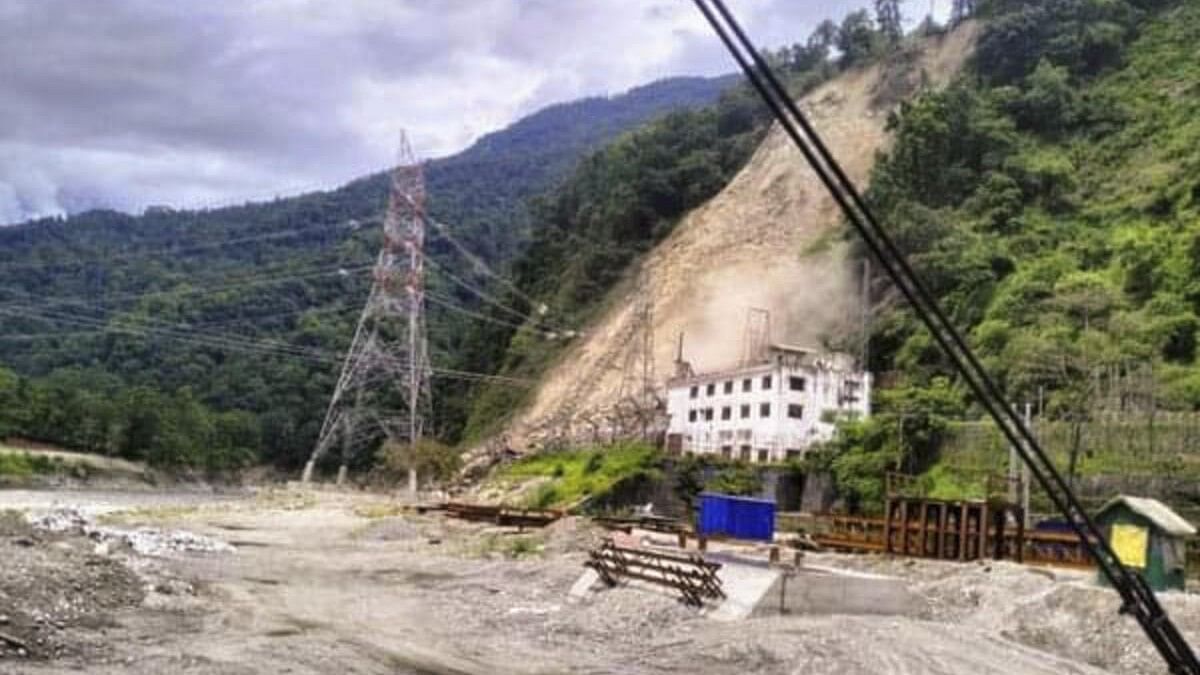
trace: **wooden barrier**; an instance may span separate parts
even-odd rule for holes
[[[589,560],[583,564],[596,571],[602,581],[610,587],[617,585],[620,579],[635,579],[676,589],[686,604],[699,607],[708,599],[720,599],[725,597],[717,571],[721,568],[721,564],[709,562],[697,554],[675,554],[639,548],[620,547],[610,540],[589,553]]]

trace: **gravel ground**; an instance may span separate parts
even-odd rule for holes
[[[1163,670],[1133,622],[1117,616],[1112,592],[1088,586],[1086,576],[1006,565],[955,565],[849,556],[809,556],[815,563],[898,575],[907,579],[920,599],[909,617],[788,616],[727,623],[706,619],[669,596],[626,588],[600,592],[584,602],[568,601],[567,591],[581,573],[586,550],[604,534],[583,520],[567,519],[541,531],[517,533],[487,526],[404,512],[402,504],[364,495],[282,493],[184,508],[169,499],[160,512],[144,504],[120,520],[127,531],[190,532],[200,541],[228,541],[233,551],[168,549],[147,557],[124,543],[100,556],[94,551],[105,543],[75,532],[39,533],[17,527],[0,542],[7,557],[11,538],[34,537],[35,546],[19,546],[40,586],[19,620],[26,637],[63,636],[36,659],[0,658],[0,673],[277,673],[700,673],[957,674],[966,673],[1157,673]],[[1165,601],[1186,631],[1194,635],[1200,613],[1196,598],[1176,594]],[[57,592],[71,596],[64,603],[80,610],[57,618],[65,628],[35,629],[34,609],[58,606]],[[0,612],[17,596],[6,564],[0,572]]]
[[[1028,567],[1006,562],[960,564],[885,557],[828,555],[811,557],[818,562],[906,578],[922,604],[916,616],[930,621],[988,631],[1039,650],[1066,656],[1114,673],[1133,675],[1162,672],[1161,659],[1133,619],[1118,614],[1119,599],[1112,589],[1095,584],[1095,572]],[[1169,592],[1158,595],[1166,610],[1193,645],[1200,645],[1200,594]]]
[[[0,517],[0,615],[0,668],[7,660],[76,657],[93,658],[103,654],[85,641],[75,640],[75,630],[104,628],[112,611],[138,605],[144,597],[143,586],[137,575],[119,560],[94,553],[94,542],[78,534],[46,532],[34,529],[18,511],[2,511]]]

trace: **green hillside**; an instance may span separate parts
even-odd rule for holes
[[[379,245],[378,222],[386,202],[387,177],[381,173],[333,190],[262,203],[203,211],[150,210],[140,217],[102,210],[0,228],[0,436],[18,434],[75,448],[168,463],[218,467],[262,459],[292,466],[309,453],[337,372],[337,355],[348,346],[353,322],[370,284],[369,268]],[[592,98],[547,108],[485,137],[464,152],[426,165],[431,213],[474,253],[501,269],[531,238],[528,200],[566,177],[580,158],[628,130],[671,111],[711,104],[733,81],[729,78],[675,78],[651,84],[611,98]],[[430,335],[436,365],[446,368],[466,367],[469,316],[431,306]],[[435,395],[446,404],[436,425],[446,436],[455,437],[467,384],[439,379]],[[434,259],[478,287],[488,283],[441,238],[432,237],[428,247]],[[471,312],[480,301],[445,276],[433,276],[430,287]]]
[[[995,0],[981,5],[985,26],[972,67],[953,87],[910,103],[892,120],[896,145],[876,167],[870,198],[921,274],[1015,402],[1039,403],[1042,421],[1066,432],[1053,434],[1064,468],[1130,466],[1095,459],[1086,442],[1088,426],[1120,415],[1129,424],[1160,412],[1200,410],[1200,381],[1196,345],[1200,299],[1200,3],[1193,0]],[[831,464],[851,496],[877,505],[878,487],[864,467],[918,470],[936,463],[943,429],[951,418],[977,416],[960,388],[939,378],[951,372],[908,310],[895,302],[881,279],[876,288],[885,307],[873,337],[873,369],[902,386],[879,399],[880,415],[843,435]],[[1172,465],[1161,458],[1145,460],[1148,467]]]

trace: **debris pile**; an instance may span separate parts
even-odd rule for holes
[[[85,647],[72,637],[72,631],[81,626],[103,625],[112,611],[137,605],[143,598],[143,582],[122,561],[96,554],[92,540],[74,534],[40,531],[32,527],[18,511],[1,511],[0,517],[0,664],[9,659],[52,658],[73,655]]]
[[[141,527],[131,530],[96,525],[90,517],[75,508],[62,508],[33,518],[29,521],[35,529],[56,533],[69,533],[80,534],[97,542],[97,553],[105,553],[121,546],[127,546],[137,554],[157,557],[181,552],[216,553],[229,553],[235,550],[233,546],[223,541],[186,531],[166,530],[150,527]]]
[[[875,556],[829,556],[819,553],[814,559],[852,569],[899,576],[908,580],[913,594],[923,600],[916,617],[941,625],[952,625],[996,635],[1039,650],[1095,666],[1109,672],[1132,675],[1161,671],[1161,658],[1132,618],[1119,613],[1119,598],[1112,590],[1095,583],[1095,572],[1029,567],[999,560],[969,564]],[[1189,640],[1200,634],[1200,596],[1189,593],[1168,592],[1159,594],[1160,601]]]

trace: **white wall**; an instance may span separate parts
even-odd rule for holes
[[[784,461],[791,454],[803,454],[814,442],[832,439],[835,425],[822,419],[826,411],[869,415],[870,375],[865,373],[825,367],[818,361],[815,365],[796,366],[774,363],[721,373],[705,374],[687,380],[672,382],[668,392],[669,433],[682,435],[684,451],[699,454],[725,454],[753,461]],[[799,419],[788,416],[790,404],[801,406],[802,413]],[[803,390],[792,390],[792,377],[803,379]],[[770,376],[771,388],[764,388],[763,378]],[[769,415],[763,416],[762,404],[769,404]],[[749,406],[749,418],[742,417],[743,406]],[[744,391],[743,381],[751,380],[750,391]],[[707,409],[712,409],[712,420],[706,419]],[[732,391],[727,393],[726,384],[732,382]],[[856,400],[847,400],[850,394],[857,394]],[[725,409],[729,410],[729,419],[723,419]],[[743,454],[749,445],[749,455]],[[714,392],[708,393],[711,384]]]

